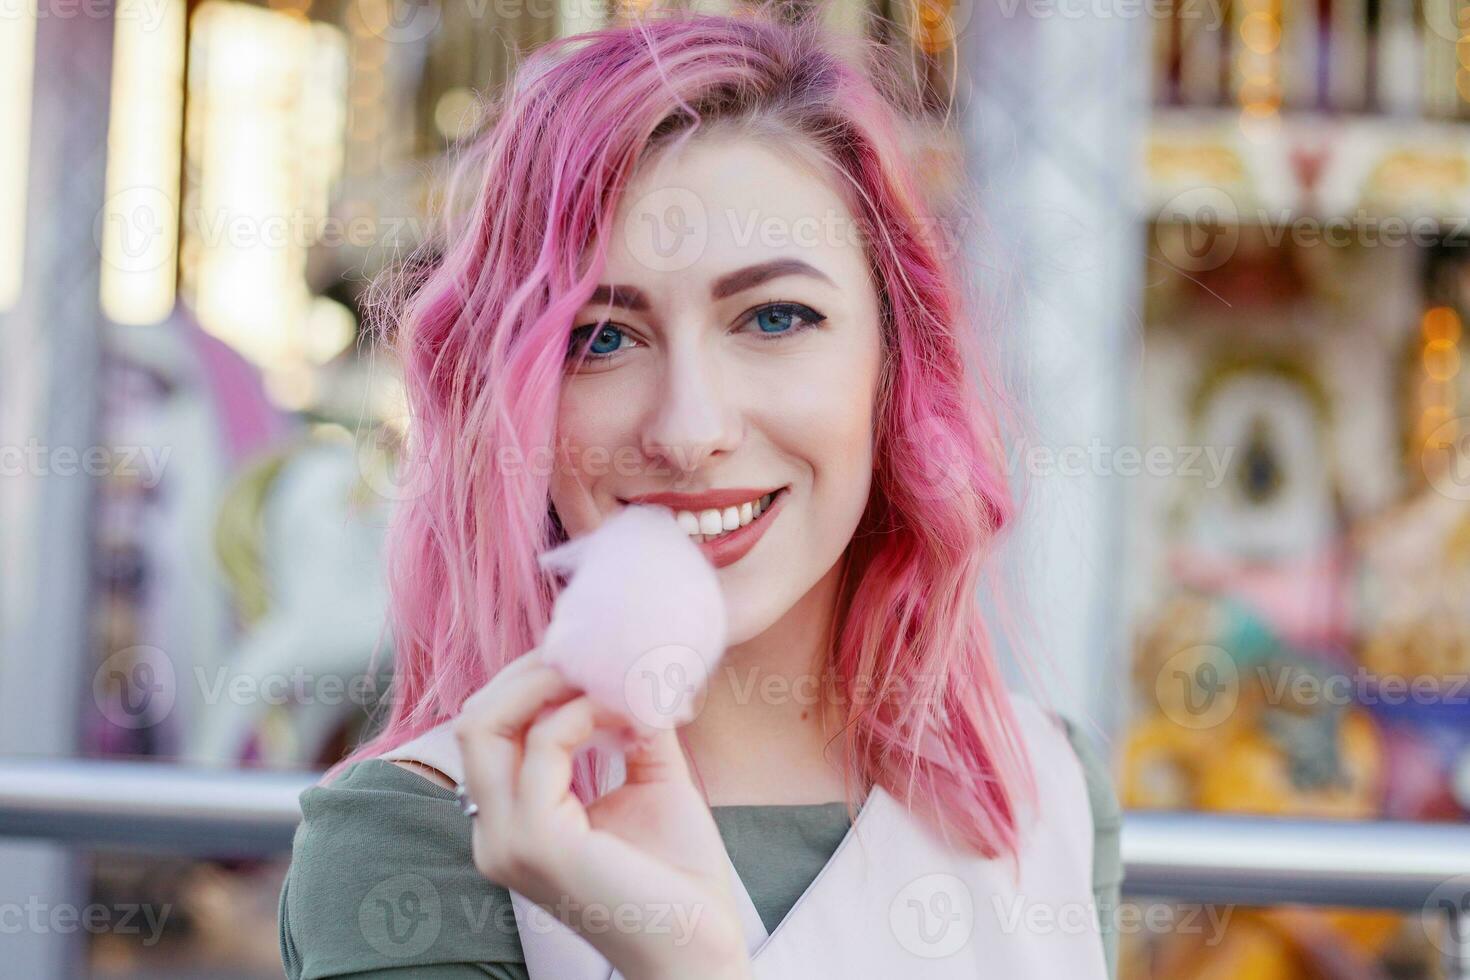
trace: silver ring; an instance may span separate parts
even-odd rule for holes
[[[455,790],[455,794],[457,805],[466,816],[472,818],[479,812],[479,808],[477,804],[469,800],[466,786],[462,783],[456,783]]]

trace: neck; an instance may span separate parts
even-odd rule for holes
[[[710,679],[702,711],[680,732],[711,805],[824,803],[844,799],[841,747],[836,737],[842,713],[821,683],[828,662],[843,561],[839,561],[776,623],[756,637],[730,647]]]

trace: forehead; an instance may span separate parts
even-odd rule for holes
[[[800,258],[835,278],[865,271],[865,254],[856,222],[831,180],[815,172],[796,148],[784,153],[779,145],[752,138],[721,135],[691,140],[686,146],[659,154],[634,177],[615,215],[604,280],[639,286],[652,293],[703,289],[731,269],[771,259],[790,257]]]

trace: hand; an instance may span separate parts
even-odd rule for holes
[[[722,839],[702,796],[695,787],[675,731],[666,730],[632,744],[626,755],[627,775],[624,785],[585,807],[571,791],[573,752],[598,729],[631,739],[626,722],[597,708],[533,650],[507,667],[467,700],[452,728],[464,758],[466,792],[479,807],[472,836],[475,865],[484,876],[531,899],[578,931],[629,980],[670,980],[694,976],[739,980],[750,976],[744,937],[736,911]]]

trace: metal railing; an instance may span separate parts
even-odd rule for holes
[[[1470,828],[1464,825],[1310,820],[1216,814],[1134,811],[1125,814],[1121,842],[1126,894],[1197,902],[1259,906],[1298,904],[1407,910],[1445,918],[1446,932],[1440,942],[1451,978],[1470,978]],[[280,854],[288,851],[300,817],[298,794],[318,780],[320,773],[200,768],[153,762],[0,758],[0,837],[38,838],[74,846],[139,849],[221,857]]]

